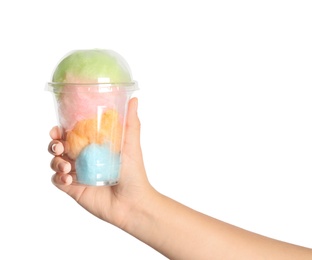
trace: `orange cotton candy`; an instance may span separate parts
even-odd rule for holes
[[[85,119],[77,122],[72,130],[67,132],[66,140],[67,152],[68,156],[72,159],[76,159],[83,148],[92,143],[102,144],[109,143],[112,151],[117,153],[120,152],[121,147],[122,135],[122,125],[117,111],[110,109],[104,113],[98,118]]]

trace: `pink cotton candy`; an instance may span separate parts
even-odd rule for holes
[[[117,111],[121,114],[124,114],[125,108],[126,108],[128,95],[127,92],[122,92],[113,89],[107,92],[100,92],[92,90],[88,90],[88,87],[86,86],[65,85],[64,88],[57,101],[58,105],[59,120],[65,131],[71,130],[77,122],[89,118],[93,118],[109,109],[113,109]]]

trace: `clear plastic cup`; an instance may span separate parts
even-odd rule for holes
[[[59,125],[62,131],[62,139],[65,148],[63,157],[71,163],[72,169],[70,173],[73,177],[74,183],[93,186],[114,185],[118,183],[120,176],[121,163],[122,159],[121,156],[128,102],[132,95],[138,88],[136,82],[132,80],[130,70],[126,62],[120,55],[113,51],[96,49],[94,50],[80,50],[71,52],[62,59],[54,72],[51,82],[48,82],[45,89],[53,93],[54,101]],[[80,54],[81,58],[74,57]],[[108,57],[109,61],[104,59]],[[96,65],[96,69],[92,68]]]

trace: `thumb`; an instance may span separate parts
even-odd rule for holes
[[[129,100],[128,107],[127,118],[126,120],[125,131],[123,148],[123,152],[129,155],[134,153],[137,154],[137,152],[141,152],[140,143],[140,128],[141,126],[140,121],[138,117],[137,111],[138,105],[138,100],[137,98],[133,98]]]

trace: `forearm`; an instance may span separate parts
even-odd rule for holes
[[[273,259],[312,259],[312,250],[289,244],[258,235],[215,219],[189,208],[171,199],[153,191],[130,215],[124,230],[158,251],[170,259]]]
[[[141,207],[132,215],[127,226],[126,231],[164,255],[170,259],[207,259],[206,251],[209,251],[209,244],[206,243],[209,239],[202,229],[208,224],[206,216],[192,210],[179,203],[156,192],[156,195],[152,196],[149,202],[140,204]]]

